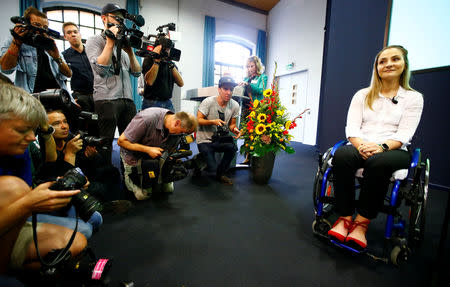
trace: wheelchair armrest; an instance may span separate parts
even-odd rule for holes
[[[334,156],[335,151],[340,147],[347,144],[348,142],[348,140],[342,140],[340,141],[334,145],[331,151],[331,155]]]
[[[413,153],[411,162],[410,167],[412,168],[416,167],[419,163],[421,159],[421,152],[420,148],[416,148]]]

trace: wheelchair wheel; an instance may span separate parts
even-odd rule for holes
[[[325,219],[322,219],[318,220],[314,220],[312,224],[312,229],[314,233],[317,233],[322,235],[326,235],[327,233],[331,228],[331,224]]]
[[[424,238],[425,231],[426,207],[428,192],[429,176],[429,170],[430,166],[429,161],[427,158],[425,165],[424,175],[419,175],[415,177],[417,182],[413,182],[414,194],[414,199],[411,204],[410,209],[410,215],[408,235],[408,239],[410,246],[415,247],[419,246],[422,242]],[[421,172],[421,167],[416,170],[416,172]]]
[[[325,152],[320,161],[318,169],[315,177],[313,189],[313,201],[316,213],[317,209],[321,192],[323,179],[324,174],[329,167],[328,162],[331,157],[331,153],[332,147]],[[333,188],[331,184],[332,180],[332,174],[330,173],[327,179],[327,183],[325,195],[328,197],[333,197]],[[325,214],[329,215],[332,211],[333,206],[328,203],[323,203],[323,210]]]
[[[400,247],[401,246],[396,245],[392,250],[390,256],[391,261],[394,265],[399,266],[406,262],[408,259],[410,253],[408,249]]]

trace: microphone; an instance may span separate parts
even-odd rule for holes
[[[145,25],[145,19],[140,15],[127,14],[126,13],[125,18],[130,20],[134,22],[137,26],[141,27]]]
[[[398,102],[399,101],[394,98],[396,97],[394,97],[391,99],[392,103],[397,104]]]

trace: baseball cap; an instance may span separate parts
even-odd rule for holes
[[[219,83],[219,88],[223,86],[223,85],[227,85],[233,87],[235,87],[237,84],[232,77],[227,76],[223,76],[225,77],[220,78]]]
[[[104,15],[117,11],[121,12],[124,16],[127,14],[127,10],[120,7],[119,5],[111,3],[107,3],[102,9],[102,10],[101,14]]]

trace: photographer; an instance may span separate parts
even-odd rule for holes
[[[118,140],[118,144],[121,148],[121,156],[125,170],[124,174],[126,187],[135,194],[136,199],[141,200],[149,198],[154,187],[164,192],[173,192],[173,183],[165,183],[147,188],[142,188],[138,182],[132,180],[133,167],[137,166],[140,159],[144,159],[149,157],[154,159],[162,156],[164,149],[161,147],[171,134],[193,133],[197,128],[197,120],[194,116],[185,112],[179,112],[175,114],[167,109],[159,108],[148,108],[138,113],[133,119]]]
[[[161,45],[157,45],[153,50],[156,55],[146,57],[143,64],[143,72],[145,76],[145,87],[143,96],[142,109],[145,109],[151,107],[159,107],[168,109],[174,111],[173,105],[171,100],[174,84],[175,83],[181,88],[184,84],[183,80],[175,64],[171,61],[158,58],[161,53],[162,49],[165,49],[166,53],[168,53],[170,48],[165,48]]]
[[[0,212],[0,274],[5,274],[11,270],[32,269],[37,269],[40,265],[33,242],[32,228],[30,223],[26,223],[26,219],[34,212],[48,212],[60,209],[69,203],[73,195],[77,194],[80,190],[62,191],[50,190],[51,182],[42,184],[32,190],[27,182],[31,178],[29,158],[27,147],[35,138],[34,131],[37,127],[46,125],[46,117],[44,109],[40,102],[21,89],[7,84],[0,83]],[[63,248],[73,233],[70,229],[52,224],[38,223],[37,231],[40,254],[44,256],[54,249]],[[86,238],[78,232],[70,249],[71,254],[76,257],[87,245]]]
[[[219,164],[216,169],[216,179],[220,182],[226,185],[232,185],[234,181],[225,175],[234,157],[237,150],[236,144],[229,132],[236,134],[235,139],[240,136],[240,131],[236,126],[236,119],[239,115],[239,104],[231,98],[233,89],[237,85],[231,77],[225,76],[219,79],[218,96],[211,96],[203,100],[199,107],[197,115],[198,122],[200,127],[197,133],[197,142],[199,151],[205,154],[207,159],[208,169],[215,170],[215,152],[223,152],[224,154]],[[199,175],[200,171],[196,171],[196,174]],[[221,119],[220,115],[224,116]]]
[[[111,161],[112,144],[116,127],[117,126],[120,134],[122,133],[136,113],[136,108],[133,101],[131,83],[129,75],[139,77],[141,71],[141,67],[134,54],[131,46],[123,45],[120,54],[121,61],[118,62],[117,48],[116,38],[118,31],[118,25],[123,23],[127,11],[114,4],[109,3],[103,7],[101,17],[104,24],[104,32],[88,39],[86,45],[86,53],[89,59],[94,75],[94,100],[95,110],[99,118],[98,123],[100,136],[107,138],[107,151],[105,155],[108,161]]]
[[[30,93],[35,93],[50,89],[55,89],[62,88],[67,90],[65,83],[66,77],[71,77],[72,73],[70,69],[63,59],[53,39],[44,32],[48,30],[48,22],[46,14],[33,7],[28,7],[25,11],[24,16],[26,24],[21,23],[17,23],[11,33],[15,36],[9,39],[1,46],[1,54],[0,65],[2,71],[9,74],[16,70],[15,84]],[[40,45],[42,41],[36,41],[36,36],[39,36],[47,42],[46,45]],[[39,31],[34,31],[29,27],[39,28]],[[52,43],[48,47],[48,42]]]

